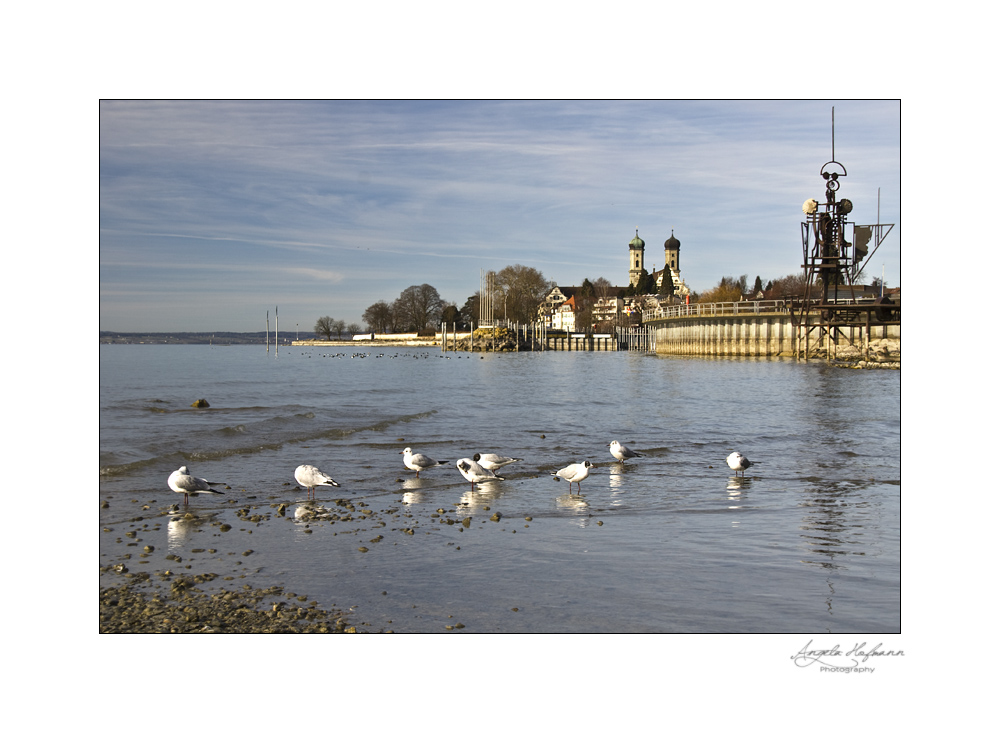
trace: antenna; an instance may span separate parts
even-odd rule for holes
[[[836,160],[835,151],[835,118],[834,120],[835,109],[833,106],[831,109],[831,160]]]

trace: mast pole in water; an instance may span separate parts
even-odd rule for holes
[[[269,353],[269,309],[266,315],[266,325],[265,334],[266,348],[266,352]]]
[[[276,358],[278,354],[278,308],[276,305],[275,333],[275,338]]]

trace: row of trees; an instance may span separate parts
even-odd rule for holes
[[[789,275],[778,279],[769,281],[765,286],[758,275],[752,287],[748,288],[748,276],[744,274],[740,276],[723,276],[718,285],[707,291],[692,296],[692,302],[735,302],[743,299],[756,297],[760,293],[765,300],[776,300],[805,295],[806,275],[803,273]]]
[[[724,276],[716,287],[703,293],[692,296],[692,302],[734,302],[746,298],[753,298],[760,294],[766,300],[778,300],[804,296],[807,278],[804,271],[769,281],[764,286],[760,277],[756,277],[752,288],[747,288],[747,274],[738,277]],[[882,279],[874,276],[871,281],[872,287],[878,288],[882,286]],[[858,283],[862,280],[863,272],[858,276]]]
[[[378,333],[423,332],[436,330],[442,322],[453,323],[464,329],[478,326],[481,292],[469,296],[462,307],[442,299],[436,288],[426,283],[407,287],[392,304],[382,299],[368,307],[362,316],[368,330]],[[529,323],[537,320],[538,306],[555,285],[536,269],[520,265],[512,265],[492,274],[494,317],[521,323]],[[747,287],[747,275],[722,277],[717,286],[701,294],[692,293],[691,302],[733,302],[762,293],[765,299],[780,299],[804,295],[806,279],[804,272],[769,281],[765,286],[757,275],[752,288]],[[615,288],[604,276],[591,281],[585,278],[576,296],[578,305],[577,326],[583,329],[594,325],[592,308],[598,299],[607,298]],[[655,294],[665,298],[675,293],[675,287],[668,268],[661,284],[657,286],[654,278],[644,270],[636,283],[628,286],[622,294],[626,297]],[[362,331],[357,324],[345,325],[344,321],[325,316],[316,321],[315,334],[328,340],[346,331],[352,336]]]
[[[462,308],[453,302],[443,301],[435,287],[426,284],[409,286],[392,304],[381,300],[367,308],[362,317],[371,331],[385,333],[436,330],[441,322],[454,323],[463,329],[478,326],[481,292],[469,296]],[[536,319],[538,305],[555,285],[536,269],[520,265],[512,265],[492,274],[494,317],[527,324]]]
[[[379,333],[387,333],[413,331],[420,332],[429,328],[434,329],[440,322],[446,308],[455,306],[444,301],[434,287],[426,283],[421,285],[413,285],[402,291],[399,297],[392,303],[381,300],[367,308],[363,315],[363,319],[371,331]]]
[[[345,324],[345,320],[335,319],[329,316],[323,316],[318,319],[314,327],[314,333],[319,337],[331,340],[335,337],[340,338],[341,334],[346,330],[352,337],[361,331],[360,327],[357,323]]]

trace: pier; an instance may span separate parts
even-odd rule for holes
[[[876,344],[890,342],[898,352],[900,339],[900,305],[877,303],[826,303],[821,307],[816,303],[790,301],[745,301],[734,303],[703,303],[662,308],[642,313],[644,326],[650,330],[650,351],[661,354],[716,356],[793,356],[806,359],[818,356],[833,358],[839,348],[850,346],[865,354]]]

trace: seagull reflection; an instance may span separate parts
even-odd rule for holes
[[[743,490],[749,486],[748,479],[744,479],[736,476],[730,476],[728,480],[726,489],[727,497],[731,503],[729,509],[737,509],[741,508],[740,502],[743,497]]]
[[[582,497],[580,494],[565,494],[557,496],[557,506],[581,510],[585,509],[590,506]]]
[[[192,535],[200,531],[200,527],[214,518],[219,513],[214,511],[206,514],[190,511],[179,512],[173,513],[167,524],[167,544],[170,549],[180,549]]]
[[[294,520],[297,523],[303,523],[313,521],[321,521],[330,520],[332,516],[331,510],[324,506],[315,502],[306,501],[295,509]]]
[[[495,500],[503,494],[499,484],[491,482],[485,482],[478,485],[480,488],[468,490],[462,493],[461,500],[462,504],[469,507],[478,507],[486,505]]]

